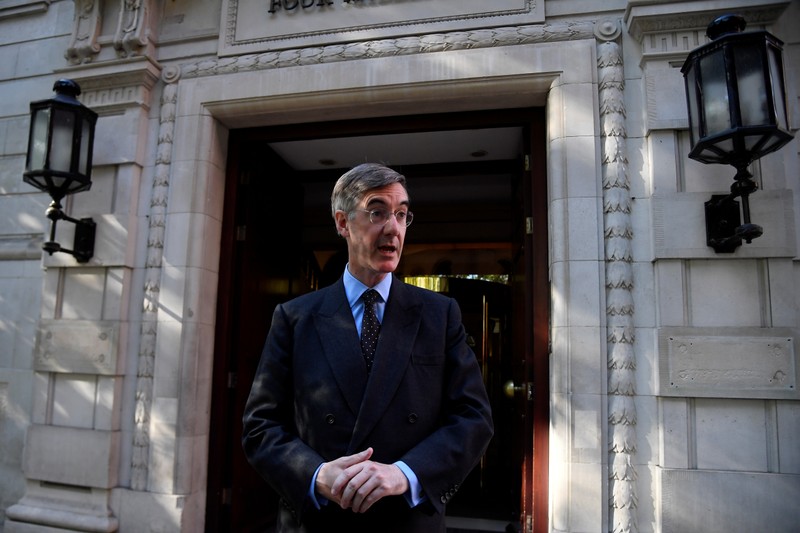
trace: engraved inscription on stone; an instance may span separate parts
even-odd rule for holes
[[[36,370],[94,374],[113,374],[116,370],[118,326],[115,322],[72,320],[42,320],[38,334],[35,364]]]
[[[222,10],[223,19],[221,27],[226,29],[220,35],[220,55],[239,54],[323,44],[342,43],[485,27],[489,25],[512,25],[541,23],[544,19],[544,2],[540,0],[438,0],[224,0]]]
[[[753,392],[796,391],[796,375],[793,339],[789,337],[732,337],[710,336],[670,336],[667,340],[668,349],[666,371],[664,392],[685,395],[709,396],[718,393],[727,397],[739,393],[744,397],[750,397]]]

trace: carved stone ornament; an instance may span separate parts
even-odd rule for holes
[[[99,52],[101,48],[97,41],[100,32],[102,20],[101,15],[100,2],[93,0],[75,0],[75,10],[73,30],[70,43],[64,57],[72,64],[90,63]]]
[[[621,24],[619,20],[605,19],[606,20],[601,20],[596,23],[594,33],[598,40],[605,41],[609,41],[616,40],[621,34]]]
[[[203,61],[183,65],[181,69],[184,79],[247,71],[253,71],[363,59],[485,48],[566,41],[595,38],[595,23],[591,21],[574,21],[548,24],[524,25],[410,36],[397,39],[386,39],[308,47],[288,50],[280,50]]]
[[[151,193],[145,270],[144,293],[136,382],[133,450],[131,464],[131,487],[135,490],[146,490],[148,485],[150,438],[150,414],[152,406],[157,349],[156,345],[161,274],[166,224],[170,172],[177,104],[178,84],[167,82],[162,91],[155,172]],[[173,66],[164,71],[162,78],[177,81],[181,71]]]
[[[121,4],[117,27],[113,43],[119,57],[127,57],[138,54],[149,42],[148,36],[149,4],[148,0],[120,0]]]
[[[632,245],[633,234],[631,217],[632,201],[630,195],[626,141],[626,112],[624,96],[624,69],[621,46],[616,40],[620,34],[619,24],[612,21],[598,23],[595,29],[597,37],[599,111],[602,141],[602,173],[606,279],[607,356],[608,380],[609,480],[609,530],[613,533],[634,533],[638,531],[637,514],[638,501],[637,474],[635,466],[637,413],[635,401],[636,360],[633,292]]]

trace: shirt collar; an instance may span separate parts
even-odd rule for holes
[[[352,309],[363,293],[368,287],[352,275],[349,271],[349,263],[345,269],[343,279],[347,299],[349,304]],[[386,277],[373,287],[381,296],[384,303],[388,301],[393,275],[389,273]]]

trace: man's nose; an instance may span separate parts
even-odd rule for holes
[[[401,225],[397,218],[396,214],[390,212],[387,222],[384,224],[383,229],[384,233],[389,234],[395,234],[399,233]]]

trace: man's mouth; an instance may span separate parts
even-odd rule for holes
[[[391,245],[382,245],[384,246],[379,246],[378,249],[383,253],[395,253],[397,249],[395,246]]]

